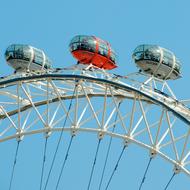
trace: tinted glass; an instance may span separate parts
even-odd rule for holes
[[[108,54],[108,48],[107,44],[103,43],[99,43],[99,53],[104,56],[107,56]]]
[[[149,49],[154,48],[154,46],[152,45],[144,45],[144,50],[142,51],[151,50]]]
[[[89,38],[87,44],[88,42],[88,47],[89,45],[88,50],[91,51],[95,52],[96,48],[96,42],[93,38]]]
[[[75,36],[71,41],[71,43],[74,43],[79,42],[79,36]]]
[[[42,51],[35,49],[34,50],[34,62],[40,64],[41,66],[43,62],[43,58]]]
[[[144,59],[144,52],[138,52],[134,54],[133,53],[133,57],[136,61]]]
[[[31,49],[30,51],[29,47],[25,46],[23,49],[23,55],[24,53],[23,58],[28,61],[31,59]]]
[[[165,49],[163,49],[163,63],[171,67],[172,67],[174,63],[174,59],[173,54],[169,51]]]
[[[89,38],[89,37],[84,35],[83,37],[82,35],[78,37],[81,38],[79,40],[80,42],[87,43],[87,42]]]
[[[7,51],[14,51],[14,45],[12,45],[8,47]]]
[[[144,45],[141,45],[137,47],[134,51],[135,52],[143,51],[144,49]]]
[[[114,51],[112,49],[111,51],[111,55],[110,56],[111,60],[115,63],[117,62],[117,57]]]

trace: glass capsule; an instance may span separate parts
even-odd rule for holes
[[[34,71],[50,69],[51,67],[51,62],[49,59],[42,50],[32,47],[28,45],[18,44],[12,44],[6,49],[5,54],[5,58],[8,64],[16,70],[14,71]]]
[[[170,51],[164,48],[160,47],[156,45],[139,45],[133,52],[132,56],[135,62],[140,69],[141,70],[146,73],[153,75],[158,78],[161,79],[165,80],[172,79],[176,79],[180,77],[181,71],[181,65],[179,61],[174,54]]]

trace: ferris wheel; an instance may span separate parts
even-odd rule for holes
[[[78,60],[78,64],[67,68],[62,68],[52,69],[50,60],[43,51],[27,45],[12,45],[8,47],[5,54],[7,62],[15,69],[15,73],[0,79],[0,140],[1,144],[16,138],[17,145],[15,151],[9,184],[7,186],[9,190],[13,188],[17,159],[19,159],[19,150],[21,145],[28,137],[43,134],[40,136],[44,143],[42,154],[39,188],[45,190],[49,188],[50,181],[64,134],[69,134],[68,145],[65,149],[65,157],[63,157],[61,166],[57,170],[58,176],[54,185],[54,189],[61,189],[60,185],[64,169],[67,162],[69,153],[71,151],[73,141],[81,134],[96,134],[97,143],[94,149],[92,165],[87,185],[87,190],[91,189],[95,170],[102,143],[107,138],[106,145],[102,153],[106,156],[101,160],[102,166],[98,175],[99,179],[95,189],[108,189],[110,188],[117,169],[124,154],[130,146],[134,144],[141,148],[149,151],[149,161],[144,173],[141,171],[142,179],[136,188],[143,189],[143,184],[151,164],[155,158],[159,156],[172,165],[173,169],[172,175],[165,187],[162,189],[167,189],[176,174],[183,173],[190,177],[190,149],[189,142],[190,130],[189,126],[190,122],[190,109],[180,101],[176,97],[172,90],[168,85],[167,80],[172,79],[176,79],[180,77],[180,62],[173,53],[166,49],[153,45],[140,45],[134,50],[133,59],[141,71],[124,76],[110,73],[106,71],[116,67],[116,55],[109,43],[93,36],[75,36],[70,43],[70,50],[74,57]],[[110,170],[108,177],[104,177],[107,165],[111,153],[111,147],[114,139],[118,139],[122,142],[116,159]],[[48,141],[56,134],[58,138],[52,151],[52,160],[46,169],[46,162],[48,147]]]

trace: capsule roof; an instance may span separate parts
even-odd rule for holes
[[[158,78],[161,79],[165,80],[172,79],[176,79],[180,77],[181,73],[181,64],[177,57],[174,54],[174,53],[169,50],[168,50],[157,45],[153,45],[143,44],[144,45],[139,45],[133,52],[133,58],[138,67],[144,72],[153,75]]]

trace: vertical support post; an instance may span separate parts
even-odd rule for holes
[[[18,136],[17,137],[17,141],[20,142],[22,137],[20,136],[22,135],[20,135],[22,131],[21,126],[21,113],[20,104],[21,94],[20,93],[21,83],[20,80],[17,84],[17,99],[18,113],[18,125],[17,132]]]
[[[129,137],[131,134],[130,135],[132,127],[133,126],[134,116],[134,115],[136,107],[136,94],[134,94],[134,98],[133,103],[132,111],[130,119],[130,124],[128,132]]]
[[[22,129],[21,128],[21,122],[20,109],[20,80],[17,85],[17,100],[18,114],[18,130]]]
[[[105,89],[104,101],[104,105],[102,117],[102,128],[103,128],[105,120],[106,109],[107,105],[106,102],[107,104],[107,85]]]
[[[49,121],[50,123],[49,114],[49,108],[50,110],[49,105],[49,86],[50,80],[51,79],[47,78],[47,81],[46,88],[47,86],[46,91],[46,97],[47,101],[46,110],[46,117],[47,115],[46,119],[46,123],[45,128],[49,129],[50,128]],[[45,135],[46,139],[50,136],[51,132],[47,131]]]

